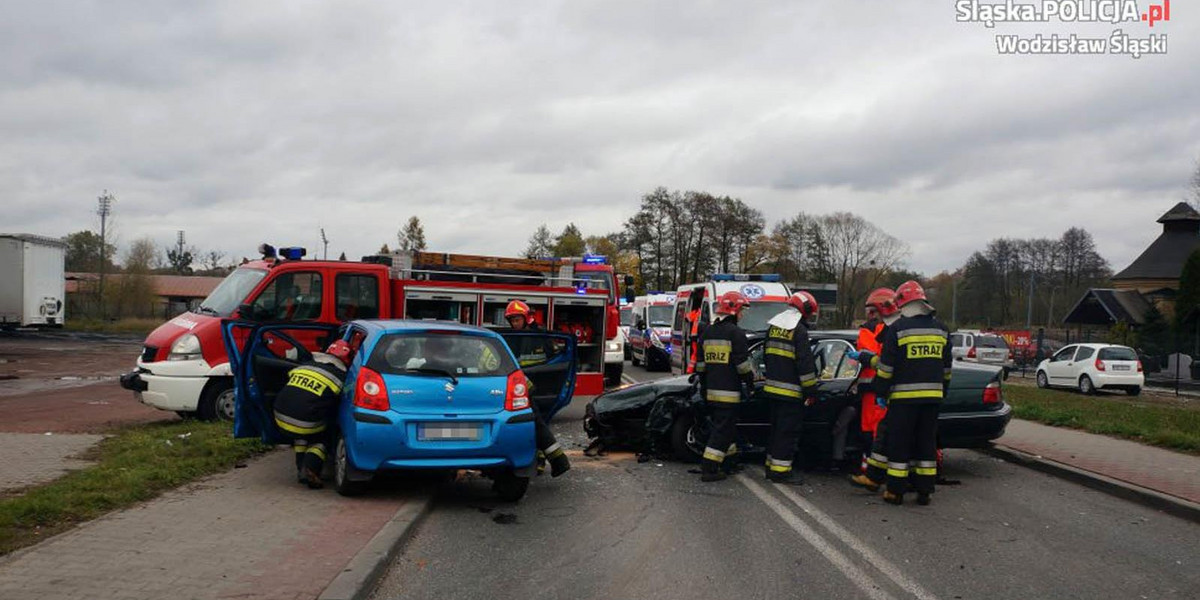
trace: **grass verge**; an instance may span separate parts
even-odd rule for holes
[[[1140,401],[1134,398],[1101,395],[1085,396],[1072,392],[1021,386],[1006,386],[1005,399],[1013,408],[1015,417],[1054,426],[1067,427],[1128,439],[1151,445],[1200,455],[1200,409]]]
[[[146,335],[165,322],[161,319],[146,319],[128,318],[118,320],[82,319],[69,319],[64,326],[64,331],[107,334],[131,334]]]
[[[0,555],[37,542],[80,523],[154,497],[166,491],[205,476],[230,469],[240,462],[264,451],[268,448],[256,440],[236,440],[232,437],[229,424],[187,421],[130,426],[118,429],[83,458],[96,461],[92,466],[68,474],[54,481],[30,488],[18,495],[0,498]]]

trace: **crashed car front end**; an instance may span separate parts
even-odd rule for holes
[[[632,385],[605,393],[590,401],[585,409],[584,428],[589,438],[601,442],[606,447],[624,447],[641,450],[651,448],[656,440],[668,433],[678,412],[693,402],[694,388],[685,375]]]

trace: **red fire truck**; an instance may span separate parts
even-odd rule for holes
[[[617,302],[619,291],[611,266],[597,256],[578,259],[522,259],[409,251],[363,258],[362,262],[302,260],[304,248],[274,248],[262,245],[263,259],[247,262],[230,274],[195,310],[164,323],[147,337],[135,370],[122,377],[120,383],[146,405],[206,419],[231,419],[233,415],[232,378],[219,324],[224,317],[262,321],[341,323],[356,319],[386,318],[437,319],[486,326],[506,326],[503,311],[510,300],[524,300],[534,311],[533,321],[546,329],[572,332],[578,339],[577,395],[594,395],[603,392],[607,343],[617,338]],[[327,341],[315,337],[300,341],[316,351]]]

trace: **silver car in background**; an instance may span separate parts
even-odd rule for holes
[[[952,354],[955,360],[998,366],[1002,367],[1006,376],[1015,366],[1014,355],[1004,338],[995,334],[970,330],[955,331],[951,336]]]

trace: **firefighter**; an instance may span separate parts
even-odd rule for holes
[[[688,338],[686,363],[683,368],[685,373],[690,373],[695,372],[696,366],[700,359],[701,349],[700,340],[708,325],[702,317],[703,294],[702,300],[696,307],[687,314],[686,320],[690,328]]]
[[[766,463],[766,478],[771,482],[798,485],[803,484],[802,478],[793,472],[793,461],[802,424],[804,406],[813,404],[818,381],[814,359],[809,343],[808,331],[815,319],[819,308],[815,298],[808,292],[800,291],[791,295],[788,301],[788,308],[769,320],[764,355],[766,381],[764,391],[770,400],[771,420],[771,432]]]
[[[570,469],[570,462],[564,451],[556,439],[551,429],[541,415],[538,404],[535,400],[531,403],[535,418],[535,440],[540,455],[551,465],[551,477],[558,477]],[[530,331],[540,329],[530,318],[532,309],[525,302],[518,300],[513,300],[506,306],[505,317],[512,329]],[[518,359],[521,367],[531,366],[547,360],[551,353],[550,349],[535,344],[530,350],[523,349]],[[532,397],[533,382],[529,381],[528,386]]]
[[[732,460],[727,463],[725,459],[736,452],[737,409],[742,400],[742,384],[748,385],[753,390],[754,373],[749,356],[746,332],[737,325],[738,317],[750,303],[740,292],[733,291],[723,294],[717,301],[715,310],[718,320],[704,330],[700,338],[702,353],[696,367],[712,426],[711,432],[704,451],[701,470],[701,482],[713,482],[723,480],[735,467]]]
[[[276,425],[285,438],[291,441],[294,449],[298,481],[313,489],[323,488],[321,475],[328,449],[330,426],[335,416],[352,350],[345,341],[337,340],[328,347],[325,353],[314,353],[312,358],[289,371],[287,383],[274,400],[274,417]]]
[[[850,479],[852,483],[874,492],[880,488],[885,480],[887,467],[886,448],[886,403],[874,391],[875,368],[881,349],[880,342],[887,327],[901,317],[894,301],[895,292],[885,287],[872,291],[867,300],[868,321],[860,328],[855,358],[861,362],[862,368],[857,384],[860,391],[862,416],[861,425],[864,435],[863,446],[864,450],[861,471]]]
[[[912,464],[912,486],[917,493],[917,504],[929,505],[937,477],[937,424],[939,409],[950,382],[952,361],[948,330],[935,316],[935,310],[927,301],[923,288],[916,281],[907,281],[897,288],[895,302],[900,311],[900,318],[885,330],[876,375],[876,393],[887,399],[888,408],[886,441],[887,469],[887,489],[883,500],[899,506],[910,482],[910,460]]]

